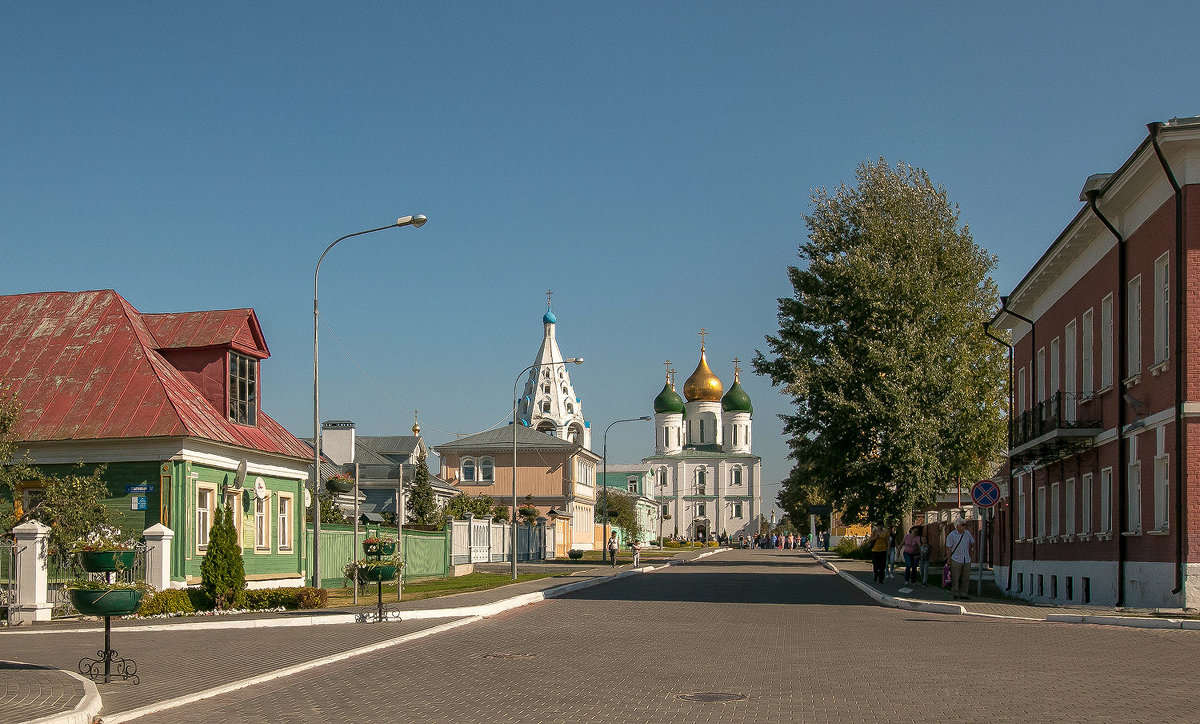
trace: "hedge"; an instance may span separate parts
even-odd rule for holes
[[[284,587],[280,588],[243,590],[238,596],[232,608],[243,610],[261,610],[281,608],[289,610],[323,608],[327,605],[328,595],[327,590],[308,587]],[[138,616],[179,615],[211,610],[213,606],[212,602],[204,592],[198,589],[169,589],[156,592],[144,599],[138,611]]]

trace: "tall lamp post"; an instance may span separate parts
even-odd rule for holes
[[[517,511],[517,428],[518,424],[517,411],[517,387],[523,374],[540,365],[536,363],[525,367],[515,378],[513,396],[513,417],[512,421],[513,435],[512,474],[512,506],[510,516],[512,534],[511,539],[511,576],[513,581],[517,581],[517,543],[518,539],[516,515]],[[561,361],[551,361],[548,366],[571,364],[579,365],[585,361],[582,357],[571,357]]]
[[[320,266],[325,256],[332,248],[345,239],[394,228],[409,226],[419,228],[427,222],[426,215],[418,214],[398,218],[396,222],[390,225],[348,234],[337,239],[326,248],[319,258],[314,271],[314,341],[313,385],[314,389],[313,415],[314,469],[313,492],[314,518],[313,573],[312,585],[316,588],[321,588],[319,548],[321,527],[320,490],[320,474],[321,442],[319,418],[319,332],[318,279]]]
[[[603,475],[604,499],[602,515],[603,532],[602,537],[602,561],[607,563],[608,547],[608,498],[609,492],[607,482],[607,435],[609,430],[613,426],[620,423],[638,421],[647,421],[651,419],[650,415],[641,417],[618,420],[611,423],[606,427],[603,438]]]

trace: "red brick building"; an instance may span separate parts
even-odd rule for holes
[[[1147,137],[1114,173],[1089,176],[1080,197],[1083,206],[1004,302],[990,326],[1013,331],[1009,457],[1012,495],[1000,506],[996,560],[997,583],[1016,596],[1045,601],[1138,607],[1200,607],[1200,372],[1200,118],[1188,118],[1150,124]]]

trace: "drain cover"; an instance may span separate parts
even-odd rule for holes
[[[745,700],[749,697],[743,694],[726,692],[694,692],[692,693],[677,695],[680,700],[710,703],[724,703],[728,702]]]
[[[528,659],[537,657],[538,654],[534,653],[487,653],[489,654],[484,654],[482,658],[501,659]]]

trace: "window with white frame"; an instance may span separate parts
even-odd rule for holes
[[[740,466],[737,466],[732,469],[731,482],[732,486],[742,486],[742,470]]]
[[[1141,468],[1137,453],[1138,436],[1134,435],[1129,437],[1129,450],[1126,487],[1127,493],[1126,508],[1127,512],[1126,531],[1136,533],[1142,531],[1141,500]]]
[[[1024,412],[1026,408],[1027,391],[1026,384],[1026,370],[1022,366],[1018,372],[1018,388],[1017,403],[1016,403],[1018,414]]]
[[[637,476],[628,476],[627,479],[627,492],[638,493]]]
[[[669,515],[669,504],[665,503],[661,505],[661,516],[665,517],[665,516]]]
[[[1024,539],[1027,537],[1027,529],[1026,525],[1027,519],[1027,498],[1024,483],[1024,476],[1018,476],[1017,482],[1018,488],[1018,520],[1019,538]]]
[[[1047,507],[1046,490],[1045,486],[1039,486],[1037,494],[1038,537],[1045,537],[1047,529]]]
[[[1090,307],[1082,316],[1081,342],[1082,364],[1082,392],[1084,397],[1090,397],[1094,391],[1094,362],[1093,339],[1093,312]]]
[[[665,466],[660,468],[658,476],[659,482],[659,486],[663,488],[667,487],[667,471]]]
[[[706,470],[703,466],[697,469],[696,478],[696,489],[698,495],[706,495]]]
[[[214,487],[197,487],[196,517],[196,530],[197,550],[201,552],[206,551],[209,541],[209,537],[213,522],[213,514],[215,509],[216,491]]]
[[[1037,402],[1043,402],[1046,398],[1046,349],[1043,347],[1037,351],[1036,387],[1037,397]]]
[[[1153,500],[1154,510],[1154,529],[1160,531],[1167,531],[1169,522],[1168,503],[1169,496],[1168,477],[1169,464],[1165,448],[1165,427],[1160,426],[1156,431],[1156,456],[1154,460]]]
[[[1070,477],[1065,484],[1064,533],[1069,536],[1075,534],[1076,480]]]
[[[494,482],[494,470],[495,466],[493,457],[484,457],[479,459],[478,464],[478,472],[480,482]]]
[[[1141,278],[1139,274],[1129,281],[1127,287],[1127,341],[1127,376],[1131,377],[1141,373],[1142,304],[1141,299]]]
[[[1051,483],[1050,514],[1049,527],[1051,536],[1057,536],[1061,534],[1060,521],[1060,511],[1061,513],[1060,499],[1061,487],[1059,482]]]
[[[460,462],[460,471],[461,479],[465,482],[476,482],[476,463],[474,458],[464,457]]]
[[[1092,509],[1094,477],[1092,473],[1087,473],[1082,476],[1081,485],[1081,498],[1080,533],[1087,534],[1092,532],[1092,522],[1093,520]]]
[[[1051,341],[1050,350],[1050,364],[1048,386],[1050,394],[1053,395],[1060,391],[1061,357],[1061,352],[1060,339],[1056,337]]]
[[[293,499],[291,495],[281,493],[278,498],[277,505],[278,516],[277,525],[277,542],[279,550],[288,550],[292,549],[293,527]]]
[[[1076,382],[1077,376],[1076,367],[1077,329],[1075,320],[1071,320],[1066,326],[1064,333],[1064,354],[1063,389],[1066,394],[1063,407],[1064,418],[1069,422],[1074,422],[1076,417],[1076,397],[1078,392]]]
[[[252,426],[256,425],[257,399],[257,382],[258,360],[232,351],[228,353],[229,363],[228,389],[229,419],[235,423]]]
[[[1113,383],[1113,326],[1114,322],[1113,313],[1113,295],[1110,293],[1104,297],[1101,307],[1101,374],[1100,389],[1110,388]]]
[[[740,502],[734,502],[732,505],[732,518],[743,518],[743,504]]]
[[[1169,338],[1168,325],[1169,313],[1168,302],[1169,298],[1168,281],[1168,254],[1165,253],[1156,260],[1154,268],[1154,360],[1156,364],[1165,361],[1168,357]]]
[[[269,513],[270,501],[270,496],[263,498],[255,496],[254,503],[255,550],[269,550],[270,546],[270,517]]]
[[[696,504],[696,515],[701,518],[706,517],[706,503],[701,502]]]
[[[1099,521],[1098,532],[1105,533],[1110,533],[1112,529],[1112,468],[1103,468],[1100,474],[1100,496]]]

